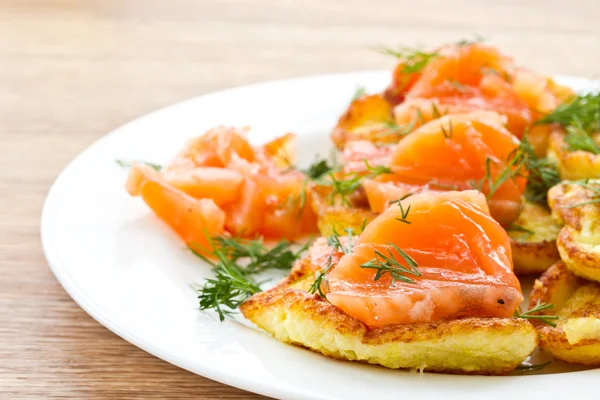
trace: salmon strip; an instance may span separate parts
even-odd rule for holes
[[[510,239],[502,227],[490,217],[485,197],[476,191],[438,193],[430,192],[414,195],[402,201],[404,212],[410,207],[408,218],[410,225],[397,220],[404,217],[398,204],[389,208],[368,225],[358,240],[351,253],[343,256],[329,275],[329,292],[326,297],[332,304],[371,327],[380,327],[385,325],[435,321],[475,316],[504,318],[511,317],[523,299],[519,282],[512,270]],[[375,270],[360,267],[376,257],[375,250],[388,254],[389,250],[396,261],[406,267],[407,263],[391,245],[396,245],[417,262],[420,276],[406,274],[413,282],[392,281],[390,274],[386,274],[375,281]]]
[[[134,164],[126,184],[127,191],[133,196],[140,196],[152,210],[180,236],[186,244],[192,245],[200,251],[210,248],[209,237],[224,234],[225,214],[211,199],[196,199],[169,184],[152,168],[146,165]]]
[[[161,174],[166,182],[195,198],[210,198],[219,206],[230,203],[237,199],[240,194],[240,190],[243,183],[243,175],[236,171],[222,168],[210,167],[196,167],[188,169],[167,169]]]
[[[398,194],[405,195],[415,191],[416,187],[421,186],[419,191],[430,190],[462,190],[476,188],[477,184],[486,176],[486,164],[490,158],[490,173],[494,182],[505,167],[509,156],[519,145],[519,140],[502,126],[503,118],[498,113],[482,111],[468,114],[446,116],[430,122],[411,133],[398,143],[392,154],[390,166],[395,175],[378,178],[364,185],[372,211],[381,212],[383,203],[399,199]],[[507,180],[497,188],[489,200],[489,205],[493,217],[503,225],[508,226],[519,214],[522,203],[522,194],[525,190],[526,178],[522,176]],[[485,180],[481,191],[487,195],[490,191],[489,184]],[[394,189],[394,184],[401,189]]]
[[[147,181],[154,182],[147,187],[161,187],[149,195],[142,195],[144,199],[159,216],[167,221],[185,241],[199,240],[197,233],[207,230],[210,235],[225,233],[241,237],[265,236],[276,239],[284,238],[293,240],[317,231],[316,215],[310,206],[310,197],[305,174],[290,168],[295,161],[295,151],[296,135],[289,133],[274,139],[261,146],[253,147],[246,138],[248,129],[220,126],[210,130],[198,137],[190,140],[170,164],[159,173],[135,166],[130,175],[128,189],[132,195],[141,195],[141,188]],[[179,210],[188,208],[192,200],[201,205],[202,212],[206,212],[206,221],[196,220],[197,226],[191,226],[191,222],[178,216]]]

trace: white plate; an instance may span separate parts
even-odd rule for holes
[[[236,321],[219,322],[213,314],[198,311],[195,293],[189,285],[210,274],[209,267],[187,252],[180,241],[140,200],[129,197],[123,188],[127,172],[115,164],[115,159],[141,159],[160,163],[168,161],[187,139],[219,124],[252,126],[251,141],[259,143],[287,131],[296,132],[300,137],[300,159],[309,163],[317,152],[326,155],[330,149],[329,132],[359,85],[371,92],[380,91],[388,83],[390,72],[367,72],[302,78],[248,86],[199,97],[161,110],[127,124],[103,138],[82,153],[62,172],[49,193],[42,216],[42,243],[50,266],[65,289],[85,311],[118,335],[145,350],[173,364],[220,382],[273,397],[303,399],[354,399],[416,396],[420,399],[503,399],[545,394],[552,397],[567,395],[590,399],[592,386],[600,380],[600,370],[529,376],[490,377],[411,373],[355,363],[335,361],[303,349],[280,343],[263,333]],[[593,82],[575,78],[562,78],[561,82],[578,89],[589,87]]]

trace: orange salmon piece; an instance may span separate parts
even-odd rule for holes
[[[247,129],[240,129],[232,127],[219,126],[210,130],[198,137],[190,139],[184,147],[167,168],[174,169],[200,167],[215,167],[224,168],[229,162],[234,153],[238,156],[249,161],[253,161],[255,157],[254,151],[245,137]]]
[[[408,99],[434,99],[433,103],[441,110],[446,109],[448,113],[464,113],[479,110],[495,111],[507,117],[508,130],[520,138],[524,131],[533,121],[532,111],[512,85],[514,67],[511,60],[503,55],[495,48],[476,43],[471,45],[461,46],[448,46],[439,50],[440,57],[433,58],[424,69],[420,77],[408,93]],[[411,120],[414,116],[415,110],[401,105],[399,110],[395,110],[395,115],[399,125],[402,121]],[[425,116],[431,115],[430,111]]]
[[[438,50],[439,56],[432,59],[424,68],[419,79],[411,87],[409,95],[413,97],[435,97],[431,95],[454,87],[453,93],[459,93],[462,88],[458,85],[464,85],[476,87],[480,84],[481,80],[486,74],[486,70],[495,71],[501,74],[511,68],[511,60],[503,55],[495,48],[478,43],[464,46],[447,46]]]
[[[378,147],[368,140],[355,140],[346,143],[343,152],[344,165],[343,170],[344,173],[359,172],[365,172],[368,170],[365,161],[372,167],[388,165],[393,147]]]
[[[255,236],[262,223],[263,215],[265,208],[265,200],[260,188],[257,183],[248,178],[245,178],[241,190],[241,194],[236,201],[224,207],[224,209],[227,215],[225,223],[227,230],[235,236],[246,237],[250,237]]]
[[[428,192],[415,195],[402,201],[404,211],[411,207],[407,218],[410,224],[397,221],[403,216],[399,205],[390,207],[367,226],[350,254],[344,255],[329,274],[329,291],[327,301],[373,328],[387,325],[436,321],[466,317],[487,317],[510,318],[523,299],[519,282],[512,270],[510,239],[502,227],[491,218],[485,198],[480,192],[473,191],[453,192],[442,193]],[[392,258],[408,269],[408,263],[391,244],[399,247],[418,264],[417,269],[420,275],[402,274],[413,282],[398,281],[392,284],[392,278],[388,272],[375,281],[376,270],[360,267],[376,257],[375,250]]]
[[[194,244],[198,250],[210,248],[209,237],[224,234],[225,214],[211,199],[196,199],[164,181],[160,174],[149,166],[136,164],[132,168],[126,184],[127,191],[133,196],[140,196],[149,207],[182,238],[186,244]]]
[[[494,182],[504,168],[511,152],[519,146],[519,140],[502,126],[502,118],[498,113],[482,111],[463,115],[450,115],[430,122],[408,135],[398,143],[393,152],[390,166],[396,176],[396,180],[409,184],[426,185],[435,182],[441,189],[445,187],[460,190],[467,188],[475,188],[475,184],[486,176],[486,164],[488,158],[492,160],[490,172]],[[523,175],[507,180],[494,192],[489,201],[492,216],[503,225],[508,226],[517,217],[522,205],[522,194],[525,189],[526,179]],[[484,194],[489,193],[490,188],[486,181],[482,188]]]
[[[388,88],[384,91],[384,98],[390,103],[394,105],[398,104],[404,101],[407,93],[422,75],[418,72],[410,73],[405,72],[405,63],[401,62],[396,65],[396,66],[393,72],[392,82]]]
[[[233,202],[240,195],[240,191],[243,181],[243,175],[234,170],[212,167],[198,167],[189,169],[167,169],[162,174],[164,180],[173,186],[181,190],[194,198],[210,198],[219,206]]]

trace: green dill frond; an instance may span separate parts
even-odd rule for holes
[[[532,320],[538,320],[547,324],[553,327],[556,327],[556,324],[552,321],[560,319],[557,315],[543,315],[535,314],[548,309],[552,309],[555,305],[548,303],[542,303],[538,302],[535,307],[523,313],[522,314],[519,310],[515,310],[514,317]]]
[[[437,52],[427,52],[419,49],[406,47],[398,47],[394,48],[382,47],[377,49],[380,53],[396,57],[399,61],[403,63],[403,67],[402,72],[408,74],[420,73],[429,63],[433,59],[440,56]]]
[[[158,164],[145,161],[140,161],[136,160],[130,161],[119,159],[118,159],[114,161],[120,166],[126,168],[130,168],[135,164],[143,164],[152,167],[154,170],[159,171],[162,169],[162,166]]]

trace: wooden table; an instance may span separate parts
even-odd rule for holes
[[[252,82],[312,74],[389,67],[393,62],[369,49],[378,44],[436,44],[480,33],[530,67],[548,73],[562,73],[593,77],[600,76],[600,6],[597,0],[578,1],[514,0],[501,2],[472,0],[451,1],[265,0],[178,0],[166,1],[122,0],[0,0],[0,398],[21,399],[58,398],[249,398],[258,397],[186,372],[162,361],[125,342],[94,321],[71,300],[48,269],[39,242],[39,218],[44,198],[57,173],[81,150],[106,133],[129,120],[163,106],[207,92]]]

